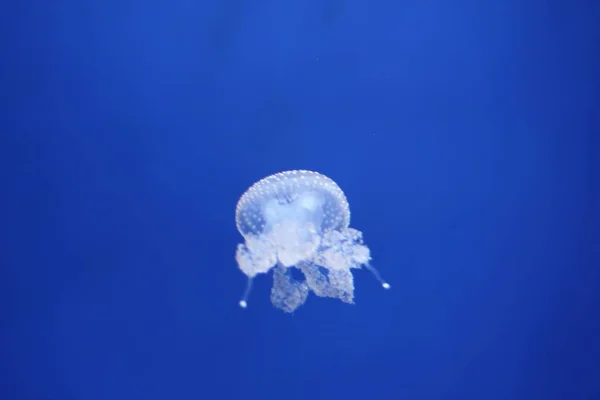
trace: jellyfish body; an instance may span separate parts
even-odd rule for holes
[[[236,260],[241,271],[248,276],[248,285],[240,306],[245,308],[253,279],[256,275],[273,270],[273,286],[271,292],[271,303],[286,312],[291,312],[304,303],[310,291],[321,297],[337,298],[347,303],[353,303],[354,291],[352,269],[364,266],[371,270],[386,290],[390,287],[369,264],[370,252],[363,242],[361,232],[349,227],[350,219],[349,205],[343,192],[333,180],[317,172],[299,170],[281,172],[267,177],[254,184],[241,196],[236,208],[236,226],[246,241],[237,247]],[[299,269],[305,277],[304,281],[295,280],[291,275],[290,267]]]

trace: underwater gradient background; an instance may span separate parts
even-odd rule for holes
[[[600,4],[596,1],[535,1],[178,0],[22,1],[5,3],[0,14],[0,173],[3,179],[0,200],[0,400],[303,399],[600,400],[599,147]],[[257,278],[247,311],[236,306],[246,283],[232,256],[241,238],[234,226],[234,207],[239,196],[257,179],[287,169],[314,169],[334,179],[349,197],[353,226],[363,231],[377,267],[393,288],[385,292],[367,271],[356,272],[356,305],[313,296],[292,316],[269,305],[270,276]]]

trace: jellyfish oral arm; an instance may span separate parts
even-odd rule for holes
[[[241,300],[239,302],[240,307],[247,308],[247,303],[252,287],[254,277],[258,274],[266,273],[275,266],[277,258],[273,248],[268,242],[254,237],[249,237],[244,244],[237,245],[236,260],[240,269],[248,278],[245,290]]]
[[[247,282],[245,290],[241,300],[239,302],[239,306],[244,309],[247,308],[247,301],[251,291],[253,283],[253,279],[254,278],[250,277],[247,280]]]
[[[367,263],[363,265],[365,266],[364,267],[372,273],[376,279],[380,282],[382,287],[387,290],[391,288],[391,285],[382,279],[377,269],[368,263]]]

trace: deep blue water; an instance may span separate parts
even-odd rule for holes
[[[0,14],[0,163],[3,189],[0,201],[1,266],[0,400],[303,399],[583,400],[600,398],[599,254],[600,3],[591,1],[455,1],[257,0],[41,1],[25,0],[5,6]],[[357,271],[355,306],[313,296],[291,316],[269,305],[270,276],[257,278],[247,311],[236,307],[246,283],[232,256],[241,238],[234,225],[234,207],[239,196],[257,179],[287,169],[312,169],[328,175],[342,187],[350,202],[353,226],[363,231],[375,265],[393,288],[385,292],[367,271]]]

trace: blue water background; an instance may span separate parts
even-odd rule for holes
[[[600,398],[599,249],[599,97],[600,3],[592,1],[465,1],[249,0],[45,1],[25,0],[4,5],[0,18],[0,84],[1,256],[0,400],[324,399],[591,400]],[[288,169],[312,169],[328,175],[342,187],[350,202],[353,226],[363,231],[375,265],[393,288],[385,292],[367,271],[356,272],[356,305],[312,296],[294,315],[287,315],[269,305],[270,276],[257,279],[247,311],[236,307],[246,281],[232,257],[241,237],[233,225],[236,200],[250,184],[266,175]]]

